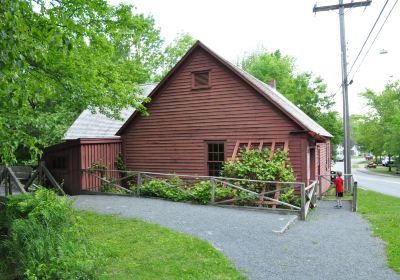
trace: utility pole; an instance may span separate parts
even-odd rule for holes
[[[343,106],[343,115],[344,137],[344,174],[351,174],[351,165],[350,142],[349,113],[348,94],[348,83],[346,49],[345,29],[344,14],[344,10],[347,8],[363,7],[371,5],[372,0],[363,1],[359,2],[343,3],[343,0],[339,0],[339,4],[337,5],[322,6],[320,7],[314,6],[313,11],[314,13],[324,11],[339,10],[340,35],[341,55],[342,79]],[[351,180],[350,176],[344,176],[346,184],[346,189],[349,190],[351,185]]]

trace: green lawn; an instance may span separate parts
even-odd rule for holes
[[[332,185],[329,189],[325,192],[324,197],[325,200],[336,200],[336,191],[335,186]],[[343,197],[342,200],[352,200],[353,198],[351,194],[352,193],[345,192]]]
[[[358,198],[359,196],[359,213],[366,217],[371,224],[375,234],[386,242],[386,251],[387,253],[389,266],[396,271],[400,273],[400,198],[385,195],[374,192],[359,189]]]
[[[395,175],[400,176],[399,174],[396,174],[396,167],[392,167],[392,171],[389,172],[389,168],[387,167],[381,166],[377,166],[377,168],[369,168],[368,170],[372,172],[375,172],[383,174]]]
[[[100,215],[83,211],[81,217],[88,230],[88,235],[102,253],[105,260],[100,273],[100,279],[226,279],[247,279],[238,272],[224,255],[205,241],[164,228],[160,226],[132,219],[126,219],[109,215]]]

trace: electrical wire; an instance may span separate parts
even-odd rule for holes
[[[351,72],[356,63],[368,41],[378,22],[389,1],[390,0],[386,0],[386,1],[380,12],[371,29],[360,50],[357,55],[355,60],[354,61],[347,74],[348,77]]]
[[[366,58],[368,54],[376,40],[386,23],[388,19],[398,2],[398,0],[396,0],[396,1],[387,15],[385,19],[373,40],[370,46],[364,56],[356,70],[352,76],[351,80],[353,80],[355,76],[359,70]]]

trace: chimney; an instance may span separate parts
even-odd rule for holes
[[[276,89],[276,81],[277,80],[273,79],[269,81],[268,84],[270,86],[275,89]]]

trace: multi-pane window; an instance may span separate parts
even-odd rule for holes
[[[208,166],[208,175],[211,176],[220,176],[220,171],[221,171],[224,160],[224,144],[222,143],[208,143],[208,158],[207,162]]]

